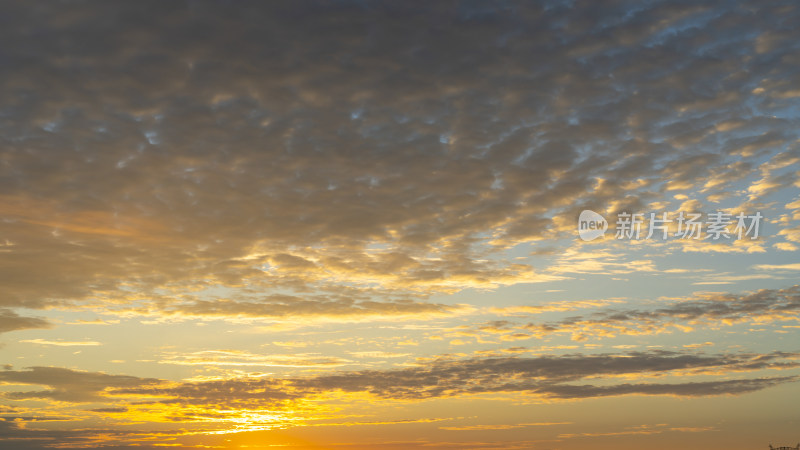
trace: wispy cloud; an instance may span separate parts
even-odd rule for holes
[[[361,392],[388,399],[404,400],[448,397],[471,394],[523,392],[549,399],[575,399],[636,394],[685,396],[690,397],[750,392],[793,381],[793,376],[740,379],[720,379],[708,381],[682,381],[668,384],[662,383],[585,384],[590,379],[606,376],[669,374],[685,376],[690,374],[721,373],[794,368],[799,365],[791,360],[798,355],[784,353],[703,355],[661,351],[620,354],[545,356],[530,358],[510,357],[454,360],[438,360],[416,367],[381,371],[371,370],[325,374],[307,378],[257,379],[238,379],[184,384],[170,387],[122,388],[114,392],[173,398],[170,402],[183,404],[230,403],[255,407],[260,404],[276,405],[290,399],[298,399],[330,391]],[[260,395],[254,397],[249,393],[258,391]],[[571,384],[580,380],[583,384]]]
[[[346,359],[309,353],[293,354],[281,354],[261,355],[243,351],[231,350],[207,350],[189,353],[166,353],[157,361],[162,364],[201,366],[251,366],[274,367],[333,367],[345,365],[352,362]]]
[[[19,343],[28,343],[41,345],[54,346],[99,346],[103,344],[96,341],[69,341],[37,339],[31,339],[29,340],[20,340]]]
[[[271,407],[329,392],[364,393],[383,398],[396,400],[451,397],[456,395],[519,392],[552,399],[575,399],[636,394],[685,396],[689,397],[750,392],[793,381],[793,376],[656,383],[586,384],[590,380],[605,376],[640,375],[670,375],[681,376],[743,372],[795,368],[798,355],[778,352],[767,354],[729,354],[709,355],[660,351],[616,354],[541,356],[532,358],[504,357],[465,359],[441,359],[405,369],[353,371],[304,377],[272,378],[263,376],[178,383],[171,383],[161,380],[48,367],[35,367],[22,371],[8,370],[0,371],[0,380],[7,384],[48,386],[50,390],[7,392],[3,395],[9,400],[38,398],[72,402],[104,402],[123,401],[131,395],[168,399],[167,404],[212,405],[225,409]]]
[[[544,426],[567,425],[572,424],[572,422],[542,422],[540,423],[530,423],[508,424],[498,424],[476,425],[452,426],[438,427],[443,430],[456,431],[475,431],[498,430],[504,430],[522,428]]]
[[[800,263],[790,263],[788,264],[763,264],[755,265],[754,268],[760,270],[766,270],[789,271],[800,271]]]
[[[603,432],[564,433],[559,435],[560,438],[566,439],[592,437],[605,437],[660,434],[670,432],[688,432],[692,433],[699,432],[716,431],[715,427],[677,427],[666,424],[657,424],[655,425],[641,425],[623,430]]]
[[[521,328],[537,336],[544,336],[552,334],[570,334],[574,340],[584,340],[590,337],[606,337],[618,335],[635,335],[664,333],[673,330],[690,330],[694,327],[705,324],[718,325],[732,325],[738,323],[756,323],[763,324],[778,321],[800,321],[800,285],[784,289],[766,289],[740,295],[728,294],[706,294],[653,309],[618,309],[610,308],[587,315],[570,317],[559,321],[536,323],[529,323],[521,327],[509,322],[502,324],[505,330],[512,331],[516,328]]]

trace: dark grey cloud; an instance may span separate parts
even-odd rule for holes
[[[147,397],[168,398],[160,401],[171,404],[217,405],[224,409],[248,408],[260,405],[286,406],[295,401],[336,391],[349,392],[362,392],[389,399],[422,399],[491,392],[524,392],[558,398],[576,398],[619,395],[634,393],[658,395],[663,394],[695,396],[744,393],[795,380],[793,376],[744,379],[716,379],[709,381],[679,381],[669,384],[593,384],[588,380],[621,375],[660,376],[674,374],[682,377],[726,374],[740,372],[797,368],[796,353],[777,352],[762,354],[747,353],[714,355],[660,351],[619,354],[571,354],[561,356],[476,358],[470,359],[438,359],[405,369],[340,372],[303,377],[271,378],[240,378],[225,380],[173,383],[162,380],[49,367],[34,367],[24,370],[0,370],[0,381],[9,384],[49,386],[47,391],[11,391],[3,394],[8,401],[37,398],[71,402],[112,402],[125,400],[120,395],[138,394]],[[127,404],[91,410],[101,412],[126,412]]]
[[[67,402],[100,402],[109,400],[102,395],[107,389],[140,386],[156,383],[160,380],[120,375],[113,375],[97,372],[87,372],[55,367],[32,367],[26,370],[8,370],[0,371],[0,381],[6,384],[35,385],[47,386],[49,390],[39,391],[20,391],[3,393],[3,397],[14,400],[29,399],[49,399]]]
[[[585,339],[590,336],[616,334],[649,334],[669,331],[674,325],[689,326],[700,324],[727,325],[744,322],[767,323],[777,321],[796,320],[800,315],[800,286],[796,285],[785,289],[763,289],[750,293],[738,294],[712,294],[705,297],[670,303],[663,307],[651,309],[636,308],[626,309],[610,307],[588,315],[572,316],[558,321],[527,324],[521,327],[538,335],[544,335],[554,333],[571,333],[574,339]],[[510,331],[518,327],[507,321],[498,321],[499,326]],[[492,329],[493,323],[484,326]]]
[[[53,325],[45,319],[32,317],[24,317],[8,309],[0,309],[0,333],[2,333],[16,330],[36,328],[48,328]]]
[[[0,255],[0,281],[7,290],[0,300],[5,307],[62,305],[89,298],[125,299],[130,285],[154,295],[156,287],[189,285],[199,279],[236,288],[309,290],[327,282],[375,283],[384,285],[453,286],[514,282],[532,277],[531,268],[484,257],[491,249],[559,232],[552,216],[572,216],[585,207],[601,208],[627,196],[620,208],[635,209],[660,196],[667,182],[693,183],[704,169],[732,181],[749,176],[757,162],[797,140],[798,128],[788,111],[794,103],[792,83],[797,74],[797,6],[787,2],[650,2],[498,3],[482,6],[456,2],[419,3],[375,2],[98,2],[30,3],[5,1],[0,7],[0,79],[0,139],[1,237],[14,245]],[[648,188],[631,193],[628,181],[646,179]],[[385,246],[387,253],[377,255],[370,244]],[[250,308],[222,302],[216,307]],[[260,270],[274,260],[272,273]]]
[[[369,393],[381,398],[414,400],[483,393],[524,392],[550,398],[581,398],[635,394],[696,396],[745,393],[796,380],[794,376],[747,379],[716,379],[709,381],[679,381],[668,384],[639,383],[635,384],[595,384],[588,380],[621,375],[660,376],[674,374],[684,376],[778,369],[793,369],[799,365],[791,360],[797,354],[777,352],[766,354],[730,354],[708,355],[660,351],[620,354],[544,356],[533,358],[514,357],[432,361],[416,367],[392,370],[370,370],[278,379],[240,379],[190,383],[164,387],[119,388],[114,393],[141,394],[172,397],[167,403],[192,405],[205,404],[223,405],[227,408],[250,408],[265,404],[280,407],[301,399],[336,391]]]
[[[102,444],[102,448],[110,450],[130,450],[135,449],[156,450],[164,447],[153,443],[152,435],[168,437],[181,436],[182,432],[169,431],[139,430],[124,431],[104,428],[50,429],[40,428],[25,428],[29,422],[59,420],[59,418],[11,416],[0,417],[0,434],[4,446],[18,450],[39,450],[57,448],[97,448],[97,436],[103,436],[114,441]]]
[[[123,413],[128,411],[128,408],[124,407],[113,407],[109,408],[99,408],[91,409],[90,411],[94,412],[105,413]]]
[[[646,383],[634,384],[627,383],[611,386],[569,385],[549,386],[539,391],[551,397],[566,399],[600,397],[637,394],[642,395],[668,395],[684,397],[695,397],[715,395],[737,395],[762,390],[769,387],[798,380],[796,377],[774,377],[768,378],[724,380],[703,382],[692,382],[677,384]]]

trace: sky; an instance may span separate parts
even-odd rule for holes
[[[178,1],[3,1],[0,12],[0,447],[27,450],[75,448],[300,449],[761,449],[800,441],[800,284],[800,5],[793,1]]]

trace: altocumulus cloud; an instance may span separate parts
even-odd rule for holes
[[[270,378],[260,377],[188,382],[169,382],[162,380],[49,367],[34,367],[24,370],[0,370],[0,382],[16,385],[44,385],[51,389],[43,391],[10,391],[3,395],[8,399],[40,398],[71,402],[89,402],[122,400],[131,394],[149,397],[167,397],[170,404],[205,404],[236,408],[263,406],[333,392],[362,392],[389,399],[416,399],[446,397],[465,394],[523,392],[558,398],[576,398],[632,394],[695,396],[744,393],[795,380],[794,376],[704,381],[680,381],[669,384],[638,383],[596,386],[591,384],[575,385],[570,383],[600,377],[634,375],[643,376],[699,376],[711,374],[793,369],[797,367],[798,354],[782,352],[763,354],[745,353],[712,355],[663,351],[614,354],[543,356],[530,358],[514,357],[458,359],[435,359],[405,369],[348,371],[302,377]]]
[[[793,376],[692,382],[682,381],[670,384],[637,383],[606,386],[569,384],[595,377],[631,375],[664,375],[675,374],[679,376],[796,368],[796,354],[776,352],[769,354],[731,354],[707,355],[660,351],[614,354],[546,356],[531,358],[483,358],[459,360],[437,360],[406,369],[345,372],[307,377],[264,379],[238,379],[188,383],[176,385],[113,389],[117,393],[172,397],[169,403],[202,404],[223,404],[227,407],[252,407],[257,404],[276,404],[288,400],[337,391],[348,392],[363,392],[389,399],[403,400],[447,397],[466,394],[526,392],[548,398],[575,398],[637,394],[695,396],[744,393],[795,380]]]
[[[316,310],[334,317],[440,312],[448,308],[425,303],[430,292],[554,279],[532,267],[486,256],[519,243],[561,235],[567,228],[561,220],[588,206],[632,209],[672,191],[707,182],[705,195],[722,195],[731,183],[745,179],[762,161],[775,159],[799,134],[786,112],[795,97],[797,10],[789,4],[695,2],[690,6],[661,2],[514,3],[475,8],[457,4],[354,3],[169,3],[147,1],[130,3],[55,4],[36,9],[24,2],[3,2],[0,40],[15,43],[3,50],[0,183],[0,235],[8,244],[0,254],[1,307],[72,307],[102,299],[105,308],[139,302],[145,310],[218,315],[286,315],[284,304],[258,299],[182,302],[175,295],[200,283],[238,289],[317,291],[334,296],[369,295],[376,304],[347,300],[287,299],[301,311]],[[769,169],[750,193],[754,198],[796,181],[796,175]],[[5,314],[5,329],[46,325]]]
[[[609,303],[596,301],[496,308],[492,312],[507,316],[520,316],[538,314],[544,311],[567,311],[581,307],[598,306],[602,308],[592,313],[567,317],[556,321],[520,323],[508,320],[496,320],[477,325],[473,333],[509,334],[524,331],[523,338],[542,337],[557,334],[571,335],[573,340],[581,341],[591,338],[613,337],[619,335],[641,335],[667,333],[676,330],[689,331],[698,326],[729,326],[742,323],[748,323],[765,325],[777,322],[797,322],[800,315],[800,285],[782,289],[763,289],[753,292],[737,293],[701,293],[681,301],[674,301],[657,308],[635,308],[603,307]]]

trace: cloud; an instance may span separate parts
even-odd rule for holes
[[[119,430],[115,430],[104,428],[48,429],[42,428],[28,428],[30,422],[49,420],[45,417],[21,417],[7,416],[0,419],[0,433],[3,437],[4,443],[11,446],[16,450],[35,450],[52,449],[55,442],[62,448],[94,448],[100,446],[115,449],[131,448],[155,450],[163,448],[163,444],[173,442],[178,437],[193,433],[185,431],[156,431],[150,432]],[[104,411],[104,415],[112,411]]]
[[[212,366],[251,366],[274,367],[333,367],[345,365],[352,362],[346,359],[310,353],[285,355],[263,355],[253,354],[249,352],[232,350],[220,350],[216,351],[206,350],[186,354],[178,353],[165,353],[158,362],[162,364]]]
[[[571,354],[559,356],[517,357],[496,357],[453,359],[445,357],[418,362],[415,366],[394,369],[347,371],[275,378],[263,374],[225,379],[201,379],[176,382],[49,367],[35,367],[21,371],[0,371],[0,381],[7,385],[46,385],[48,391],[16,391],[6,388],[4,395],[7,401],[42,399],[76,403],[96,402],[104,405],[90,410],[98,414],[109,414],[116,421],[159,423],[205,423],[221,432],[228,432],[315,425],[321,400],[343,399],[351,403],[368,398],[395,401],[412,401],[481,395],[524,395],[545,401],[573,400],[630,395],[664,395],[684,397],[739,395],[797,381],[797,376],[771,377],[767,376],[731,378],[731,374],[796,369],[799,354],[783,352],[711,354],[659,351],[612,354]],[[127,442],[161,438],[151,433],[127,433],[122,430],[101,433]],[[507,426],[453,426],[452,430],[484,430],[557,425],[561,423],[523,423]],[[338,424],[346,425],[402,423],[433,420],[419,418],[398,421],[358,422]],[[97,434],[97,430],[86,430],[68,437],[80,440]],[[672,378],[671,382],[624,382],[630,379],[642,380],[647,378]],[[48,432],[35,430],[23,434],[45,438]]]
[[[796,381],[798,377],[775,377],[769,378],[726,380],[703,382],[692,382],[677,384],[663,384],[649,383],[631,384],[627,383],[613,386],[569,386],[565,385],[548,387],[540,390],[549,396],[555,398],[569,399],[613,396],[622,395],[667,395],[683,397],[694,397],[718,395],[737,395],[761,390],[773,386]]]
[[[588,315],[574,316],[551,322],[531,323],[521,326],[510,323],[504,324],[504,329],[511,331],[521,328],[537,336],[563,333],[572,335],[573,340],[585,340],[591,337],[609,337],[619,335],[634,335],[663,333],[675,329],[687,331],[696,326],[705,325],[717,326],[741,323],[756,323],[763,324],[778,321],[797,321],[800,316],[800,285],[782,289],[765,289],[740,295],[719,293],[701,294],[688,300],[675,302],[653,309],[621,309],[609,308]]]
[[[638,272],[656,272],[657,270],[653,261],[648,259],[636,260],[625,260],[624,256],[610,251],[602,251],[582,252],[576,248],[570,248],[565,251],[563,256],[560,257],[553,266],[549,267],[548,271],[559,273],[569,273],[618,274],[628,274]]]
[[[604,266],[585,260],[551,273],[497,256],[514,245],[575,234],[573,219],[581,209],[635,210],[679,191],[703,186],[711,196],[752,175],[763,161],[771,161],[768,177],[751,184],[753,195],[767,194],[791,177],[780,154],[799,137],[795,125],[785,114],[797,69],[791,63],[792,49],[776,43],[793,41],[794,30],[774,31],[790,14],[777,6],[704,5],[679,11],[669,3],[644,4],[632,15],[625,4],[582,5],[575,9],[531,4],[503,7],[376,5],[366,8],[356,2],[304,5],[251,4],[240,9],[214,3],[168,6],[147,2],[100,8],[3,4],[1,14],[18,18],[0,31],[3,42],[19,42],[4,57],[11,68],[2,89],[6,111],[0,124],[5,140],[1,206],[6,220],[0,223],[3,307],[74,308],[93,303],[145,303],[149,311],[203,310],[221,314],[257,311],[260,305],[203,298],[203,303],[183,305],[164,291],[213,286],[233,291],[229,297],[248,292],[304,292],[356,285],[376,288],[375,302],[400,290],[423,301],[431,293],[563,279],[563,273],[653,271],[651,261],[642,258],[632,270],[623,259]],[[36,30],[57,30],[60,41]]]
[[[793,271],[800,270],[800,263],[792,263],[788,264],[761,264],[753,266],[755,269],[762,270],[768,270],[789,271]]]
[[[6,392],[2,395],[7,399],[13,400],[30,399],[49,399],[66,402],[98,402],[107,401],[106,392],[111,388],[137,387],[152,384],[160,381],[155,379],[121,375],[113,375],[97,372],[87,372],[55,367],[32,367],[26,370],[8,370],[0,371],[0,382],[11,385],[36,385],[47,386],[50,390],[38,391],[28,391]]]
[[[8,309],[0,308],[0,333],[8,332],[12,331],[25,329],[46,328],[52,327],[51,323],[44,319],[39,318],[19,316],[16,312]]]
[[[667,432],[688,432],[692,433],[697,432],[714,431],[718,430],[714,427],[670,427],[669,424],[658,424],[654,425],[643,425],[631,427],[620,431],[598,432],[568,433],[563,433],[557,437],[565,439],[588,437],[604,437],[634,435],[646,435],[661,434]]]
[[[617,299],[604,299],[602,300],[581,300],[552,302],[542,305],[532,305],[501,307],[494,307],[489,309],[493,313],[508,316],[518,315],[537,314],[549,312],[560,312],[588,308],[595,308],[623,302],[623,300]]]
[[[789,369],[799,367],[792,359],[799,355],[779,352],[767,354],[731,354],[709,355],[656,351],[619,354],[544,356],[532,358],[504,357],[451,360],[437,360],[414,367],[390,370],[368,370],[327,374],[305,377],[237,379],[190,383],[164,387],[155,386],[114,389],[115,393],[171,398],[168,403],[192,405],[213,404],[225,408],[254,408],[265,405],[277,407],[287,402],[338,391],[346,393],[366,393],[382,398],[397,400],[415,400],[490,393],[527,393],[553,399],[574,399],[635,394],[652,395],[696,396],[746,393],[793,381],[795,377],[767,377],[748,379],[726,379],[698,382],[680,382],[669,384],[653,384],[649,383],[601,385],[573,383],[604,377],[658,375],[696,375],[776,369]]]
[[[348,351],[348,355],[349,354],[357,358],[399,358],[406,357],[412,355],[409,353],[399,353],[395,352],[375,351]]]
[[[395,320],[400,317],[405,317],[421,319],[454,315],[468,313],[474,309],[466,305],[450,305],[422,302],[410,300],[381,301],[347,298],[342,296],[332,297],[307,297],[280,295],[260,297],[251,301],[222,299],[208,300],[199,299],[192,301],[173,304],[165,304],[162,310],[156,313],[160,316],[170,316],[196,318],[230,318],[241,317],[245,318],[298,319],[317,319],[323,321],[382,320]],[[131,312],[149,313],[145,310],[135,310]]]
[[[20,340],[19,343],[29,343],[41,345],[56,346],[99,346],[103,344],[95,341],[53,341],[42,339],[32,339],[30,340]]]
[[[543,422],[539,423],[531,423],[509,424],[479,425],[453,426],[439,427],[439,429],[453,431],[474,431],[497,430],[504,430],[537,426],[546,426],[565,425],[572,424],[572,422]]]
[[[754,280],[759,279],[763,280],[770,279],[781,279],[782,277],[771,274],[759,274],[733,275],[729,272],[725,273],[720,273],[703,275],[699,281],[692,282],[693,285],[710,285],[733,284],[739,281]]]
[[[687,5],[665,2],[502,3],[365,3],[347,0],[335,2],[245,3],[204,2],[54,3],[43,6],[11,1],[0,3],[0,40],[15,43],[2,49],[0,187],[0,332],[51,326],[47,320],[17,315],[17,308],[47,309],[49,315],[70,310],[158,320],[223,320],[272,325],[444,319],[476,312],[470,306],[448,304],[439,294],[566,279],[573,274],[659,274],[654,258],[613,252],[589,256],[552,247],[575,237],[575,217],[585,208],[610,213],[672,207],[679,196],[687,207],[725,201],[767,199],[796,189],[797,102],[797,7],[752,1]],[[481,393],[530,393],[552,399],[626,395],[738,394],[789,380],[760,378],[666,383],[595,384],[591,377],[697,370],[744,370],[756,363],[741,355],[712,356],[649,354],[443,361],[397,371],[343,372],[338,375],[165,384],[147,379],[43,367],[2,373],[4,383],[40,382],[45,390],[7,393],[7,399],[113,402],[126,388],[152,403],[113,414],[204,421],[191,410],[169,415],[163,410],[196,404],[217,415],[219,406],[298,405],[314,396],[349,393],[401,400]],[[513,339],[565,333],[576,338],[651,333],[704,325],[797,319],[797,293],[790,288],[735,296],[704,296],[647,307],[614,306],[551,322],[486,324],[483,331]],[[188,352],[162,355],[165,362],[195,366],[282,364],[333,367],[345,361],[307,353],[288,358],[228,351],[221,353]],[[737,246],[685,243],[686,251],[729,252],[763,251],[770,245],[746,241]],[[791,245],[800,241],[800,228],[787,218],[775,232]],[[523,256],[528,248],[539,257],[562,257],[550,271]],[[531,305],[494,311],[509,317],[541,311]],[[402,345],[425,347],[418,336],[403,337]],[[571,305],[553,304],[546,312],[569,310]],[[780,356],[767,357],[777,369]]]
[[[90,411],[94,412],[103,413],[123,413],[128,411],[128,408],[124,407],[119,407],[115,408],[99,408],[91,409]]]

